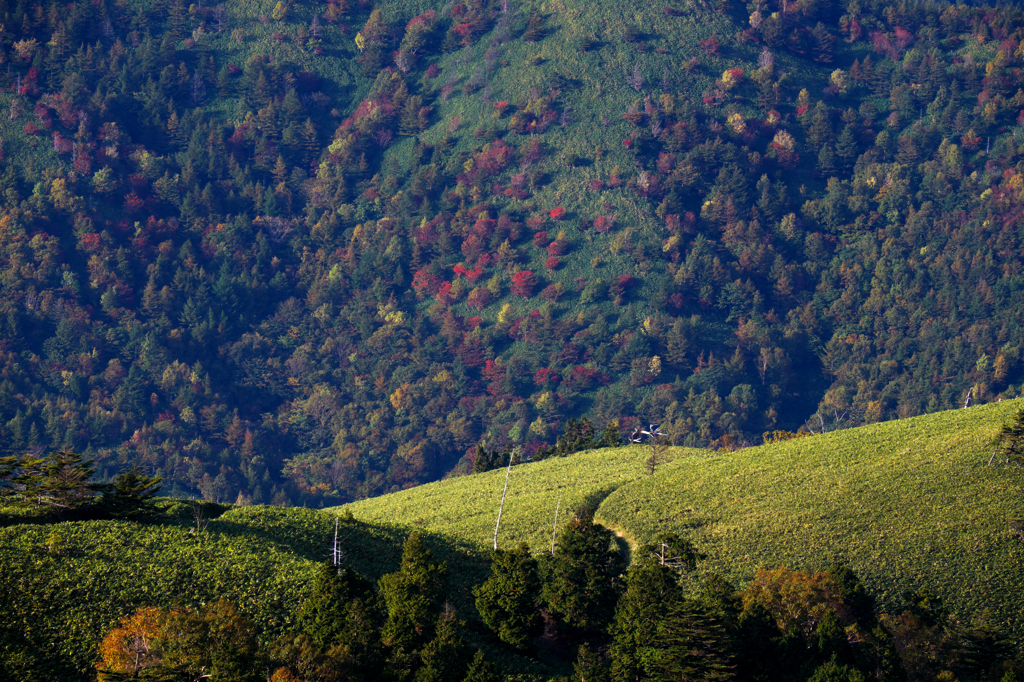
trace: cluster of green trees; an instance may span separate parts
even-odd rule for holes
[[[56,518],[72,518],[97,514],[124,517],[142,516],[150,510],[152,500],[161,487],[161,478],[143,475],[136,465],[116,476],[108,483],[97,483],[92,480],[95,470],[93,461],[77,453],[65,450],[56,450],[44,454],[36,453],[0,458],[0,503],[11,508],[26,507],[48,511]]]
[[[952,619],[926,590],[908,597],[899,615],[877,614],[874,602],[849,569],[838,565],[819,572],[761,569],[749,586],[740,591],[714,574],[698,578],[694,570],[702,556],[689,542],[672,533],[638,549],[628,570],[608,531],[583,512],[562,530],[551,554],[536,558],[526,545],[493,553],[489,578],[473,590],[484,631],[456,613],[448,599],[445,563],[437,561],[417,532],[406,540],[399,569],[382,577],[376,586],[350,569],[331,563],[322,564],[308,597],[295,617],[296,629],[261,649],[254,626],[223,600],[200,609],[144,607],[123,619],[100,643],[99,679],[193,679],[204,674],[223,680],[269,679],[279,682],[326,680],[437,680],[496,681],[528,659],[538,658],[552,668],[573,666],[572,681],[611,682],[688,679],[763,682],[862,682],[869,679],[918,681],[965,680],[1013,682],[1024,667],[1010,641],[982,616],[968,622]],[[513,667],[506,671],[466,642],[473,638]]]
[[[676,444],[729,448],[756,442],[765,431],[832,428],[958,406],[969,389],[980,401],[1018,393],[1024,376],[1019,316],[1023,144],[1017,140],[1024,100],[1021,10],[931,3],[723,2],[714,10],[738,30],[701,42],[709,55],[670,65],[681,76],[650,85],[638,70],[629,80],[637,98],[625,111],[604,111],[613,146],[582,158],[572,123],[573,74],[553,74],[549,87],[494,94],[488,78],[513,40],[540,46],[558,31],[540,12],[497,0],[472,0],[413,14],[404,5],[334,2],[312,9],[283,2],[258,19],[242,7],[79,0],[66,5],[0,2],[6,116],[0,196],[0,449],[10,455],[43,445],[86,453],[107,480],[131,461],[163,479],[171,491],[230,501],[325,503],[367,496],[478,468],[474,453],[519,446],[525,459],[577,447],[555,439],[573,418],[622,427],[657,421]],[[700,97],[689,96],[689,77],[757,53],[757,68],[728,68]],[[583,178],[577,207],[564,208],[550,189],[557,177]],[[486,100],[493,113],[474,122],[447,113],[452,100]],[[610,40],[623,50],[648,49],[634,26]],[[615,151],[631,163],[607,170],[600,157]],[[828,77],[813,83],[793,74],[802,64]],[[485,56],[477,72],[459,74],[475,52]],[[666,23],[699,10],[670,7]]]

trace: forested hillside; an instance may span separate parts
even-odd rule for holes
[[[808,426],[816,431],[922,413],[1018,393],[1022,382],[1020,314],[1024,143],[1024,14],[1012,7],[818,0],[632,3],[501,0],[336,0],[327,4],[265,0],[209,6],[174,0],[95,0],[44,4],[0,1],[2,182],[0,224],[0,443],[6,454],[63,446],[95,458],[100,476],[111,477],[132,462],[165,479],[165,490],[225,501],[339,503],[470,470],[476,446],[522,445],[526,456],[556,439],[570,417],[587,416],[596,426],[660,423],[676,444],[728,448],[760,442],[762,432]]]

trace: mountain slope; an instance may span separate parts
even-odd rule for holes
[[[620,486],[645,476],[644,461],[649,455],[642,446],[604,449],[575,454],[565,459],[551,459],[512,467],[500,526],[499,545],[506,548],[526,541],[536,553],[549,548],[557,510],[559,527],[583,506],[597,507],[606,496]],[[448,479],[376,498],[356,502],[343,507],[361,520],[419,528],[483,548],[491,546],[507,471],[503,468],[481,474]],[[693,457],[699,457],[703,451],[673,448],[663,466],[670,467]]]
[[[1024,601],[1016,587],[1024,578],[1024,544],[1010,533],[1008,519],[1024,517],[1024,477],[1020,468],[987,463],[995,433],[1021,406],[1020,400],[855,428],[727,453],[672,449],[672,460],[649,477],[643,473],[644,447],[592,452],[513,467],[502,525],[501,545],[527,540],[535,552],[547,551],[558,492],[564,489],[563,510],[594,492],[603,498],[595,518],[617,530],[634,544],[651,541],[660,532],[679,531],[708,555],[700,570],[716,572],[741,583],[751,578],[758,566],[820,569],[835,561],[850,564],[885,609],[898,606],[901,593],[926,587],[940,595],[952,611],[965,618],[986,608],[1019,637],[1024,631]],[[346,506],[358,517],[436,532],[486,549],[490,544],[505,471],[494,472],[448,480]]]

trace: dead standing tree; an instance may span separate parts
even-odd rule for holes
[[[503,509],[507,491],[511,467],[514,461],[518,459],[518,448],[513,448],[510,453],[508,466],[507,466],[505,482],[498,512],[496,525],[494,534],[493,545],[494,549],[498,550],[498,536]]]

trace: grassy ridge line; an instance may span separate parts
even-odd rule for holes
[[[992,450],[990,443],[1000,425],[1012,418],[1022,401],[1007,402],[939,413],[744,450],[716,458],[689,457],[664,472],[623,485],[602,503],[596,519],[622,530],[636,542],[645,542],[661,531],[684,531],[709,557],[704,567],[741,582],[750,578],[758,566],[785,565],[799,569],[818,568],[835,559],[849,563],[885,607],[894,607],[903,591],[928,586],[962,617],[988,608],[1019,637],[1024,634],[1024,599],[1017,588],[1024,579],[1024,544],[1010,535],[1006,519],[1024,516],[1024,476],[1019,468],[986,465]]]
[[[648,455],[646,448],[622,447],[577,454],[567,458],[553,459],[512,467],[499,540],[500,546],[509,547],[521,541],[527,542],[536,553],[550,546],[555,510],[559,506],[559,527],[569,518],[574,509],[587,502],[597,503],[618,486],[645,476],[643,463]],[[416,528],[487,549],[491,545],[506,472],[504,468],[482,474],[445,480],[380,497],[356,502],[346,506],[359,520]],[[669,451],[668,458],[676,461],[698,457],[704,451],[675,448]]]

